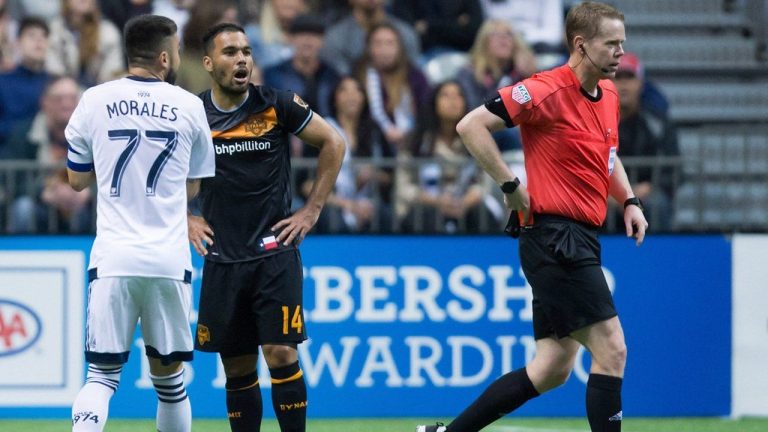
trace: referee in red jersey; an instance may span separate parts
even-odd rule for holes
[[[473,110],[462,119],[457,128],[467,148],[482,167],[502,188],[507,206],[519,215],[519,246],[522,268],[533,292],[533,322],[537,354],[527,366],[500,377],[448,426],[418,426],[417,432],[470,432],[479,430],[533,398],[566,382],[572,370],[580,344],[585,346],[593,356],[586,394],[587,415],[592,432],[620,432],[622,416],[621,390],[627,352],[622,328],[602,270],[598,232],[606,216],[608,194],[624,205],[624,221],[627,235],[641,245],[648,226],[639,199],[635,197],[618,154],[619,105],[617,92],[611,80],[617,70],[625,39],[624,15],[610,6],[595,2],[584,2],[572,8],[566,17],[566,33],[570,54],[567,64],[499,90],[498,97]],[[520,126],[529,187],[523,186],[501,157],[490,133],[502,128]]]

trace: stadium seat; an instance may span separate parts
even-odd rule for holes
[[[656,82],[669,100],[670,108],[670,118],[677,123],[737,122],[761,122],[768,118],[768,81],[763,80],[738,82],[734,81],[730,82],[721,80],[717,82],[698,80],[684,82],[674,81],[662,81]]]
[[[459,71],[468,64],[469,58],[467,54],[462,52],[449,52],[436,55],[424,65],[423,70],[427,78],[431,85],[436,85],[447,80],[455,78]]]

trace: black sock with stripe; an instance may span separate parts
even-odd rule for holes
[[[298,361],[290,365],[270,370],[272,386],[272,396],[273,406],[282,432],[304,432],[306,428],[307,391],[303,374]]]
[[[231,430],[233,432],[259,432],[263,413],[263,405],[260,387],[257,375],[255,371],[250,374],[239,377],[227,378],[226,387],[226,400],[227,412]]]
[[[586,406],[588,421],[593,432],[620,432],[623,415],[622,410],[621,390],[623,381],[622,378],[594,373],[589,375],[586,394]]]

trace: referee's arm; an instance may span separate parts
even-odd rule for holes
[[[481,168],[493,178],[499,185],[514,180],[516,176],[503,159],[496,143],[491,134],[496,131],[507,127],[507,122],[498,115],[488,109],[486,105],[481,105],[470,112],[458,123],[457,130],[463,142],[470,153],[477,161]],[[513,210],[522,212],[523,221],[528,221],[530,216],[530,199],[525,185],[520,185],[513,193],[505,194],[504,200],[507,207]]]
[[[609,180],[609,193],[620,205],[630,198],[635,197],[622,162],[617,154],[614,164],[614,169]],[[636,239],[636,245],[639,246],[643,243],[648,224],[641,208],[635,205],[627,205],[624,210],[624,222],[627,237],[631,237]]]

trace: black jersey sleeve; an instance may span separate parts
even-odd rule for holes
[[[484,104],[487,109],[492,113],[496,115],[502,119],[508,128],[514,127],[515,125],[508,113],[500,95],[496,95],[495,97],[487,100]]]
[[[278,122],[282,124],[286,130],[295,135],[299,134],[306,126],[313,116],[313,112],[306,102],[297,94],[289,91],[278,91],[276,93],[276,105],[278,118]]]

